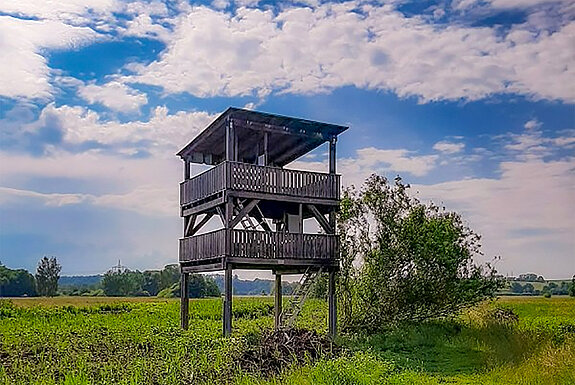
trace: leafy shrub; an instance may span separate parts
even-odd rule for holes
[[[481,254],[480,236],[464,224],[460,215],[431,204],[425,205],[407,194],[408,187],[397,177],[393,186],[383,177],[372,174],[361,191],[349,190],[344,193],[338,223],[341,240],[341,271],[338,287],[343,327],[368,330],[381,329],[392,323],[408,320],[423,320],[431,318],[454,315],[461,309],[472,305],[492,296],[502,283],[495,275],[496,271],[490,265],[482,266],[475,265],[472,258]]]

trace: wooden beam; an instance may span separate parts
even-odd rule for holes
[[[186,234],[186,236],[192,236],[196,233],[212,218],[214,214],[213,212],[208,212],[210,213],[206,213],[205,215],[199,223],[192,229],[190,234]]]
[[[335,339],[337,332],[337,314],[336,303],[335,280],[335,271],[329,272],[328,289],[328,318],[329,334],[332,339]]]
[[[224,198],[225,197],[221,196],[211,201],[192,207],[188,208],[182,210],[181,216],[188,216],[194,214],[198,214],[206,211],[224,203]]]
[[[184,180],[186,180],[190,179],[190,163],[188,159],[184,160]]]
[[[189,296],[188,289],[189,277],[188,273],[182,272],[181,275],[181,295],[180,293],[181,301],[181,325],[182,329],[187,330],[189,323]]]
[[[229,337],[231,335],[232,327],[232,265],[228,263],[225,270],[224,289],[224,295],[223,318],[223,333],[225,337]]]
[[[249,214],[254,207],[258,204],[260,200],[257,199],[253,199],[239,211],[235,218],[233,218],[230,224],[230,228],[234,228],[245,216]]]
[[[336,172],[336,146],[337,138],[338,137],[334,136],[330,139],[329,144],[329,173],[331,174],[335,174]]]
[[[275,273],[275,286],[274,291],[275,296],[274,307],[274,327],[277,331],[281,326],[282,300],[282,289],[281,274]]]
[[[259,223],[266,232],[272,232],[272,230],[269,226],[262,214],[261,214],[259,210],[257,210],[252,214],[254,217]]]
[[[217,205],[216,210],[222,222],[222,224],[225,224],[225,215],[223,211],[219,205],[218,207]]]
[[[327,234],[334,234],[334,232],[333,228],[330,224],[314,205],[310,204],[307,204],[306,207],[308,208],[320,225],[324,230]]]
[[[231,119],[227,118],[225,125],[225,138],[226,160],[228,161],[232,161],[234,157],[233,154],[233,127]]]
[[[184,220],[184,237],[191,235],[190,232],[190,230],[194,227],[196,219],[197,219],[197,214],[194,214],[183,218],[185,219]]]
[[[336,199],[316,198],[300,197],[284,194],[276,194],[237,190],[229,190],[228,193],[231,196],[242,198],[261,199],[259,200],[278,201],[300,203],[314,204],[326,206],[339,206],[340,202]]]

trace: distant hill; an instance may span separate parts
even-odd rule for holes
[[[88,276],[61,276],[58,282],[58,286],[90,286],[98,284],[102,279],[104,275],[92,275]]]

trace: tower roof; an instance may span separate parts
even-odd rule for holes
[[[277,166],[284,166],[346,130],[348,127],[344,126],[248,110],[230,107],[217,118],[205,129],[181,150],[176,154],[183,159],[195,163],[217,164],[225,159],[226,151],[226,121],[231,120],[237,137],[237,158],[240,162],[245,159],[255,159],[261,152],[261,145],[264,134],[268,133],[268,163]]]

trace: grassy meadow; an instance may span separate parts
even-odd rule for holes
[[[228,339],[221,337],[221,299],[192,300],[190,304],[190,330],[179,330],[179,304],[177,300],[160,299],[61,297],[0,300],[0,384],[283,384],[575,384],[575,298],[553,297],[548,299],[540,297],[503,297],[492,303],[486,303],[453,319],[401,326],[376,335],[341,335],[336,342],[343,348],[334,356],[326,356],[308,364],[287,366],[281,374],[268,377],[256,372],[245,372],[238,366],[238,356],[255,341],[262,330],[273,326],[273,298],[234,298],[234,335]],[[297,326],[325,333],[327,307],[324,301],[309,300]]]

